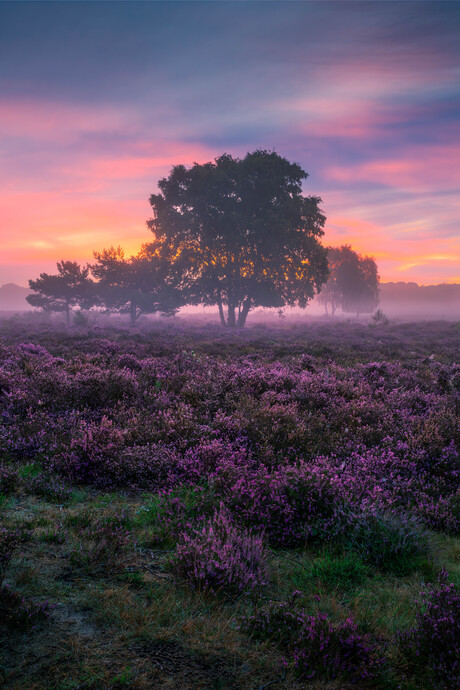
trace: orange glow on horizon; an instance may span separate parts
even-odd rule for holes
[[[125,143],[137,125],[136,115],[127,108],[116,111],[94,106],[74,107],[36,101],[0,103],[0,125],[8,135],[42,146],[42,152],[31,158],[32,166],[23,177],[18,169],[15,177],[6,166],[0,172],[0,208],[3,260],[0,264],[0,286],[14,275],[14,265],[18,266],[17,281],[20,285],[62,259],[93,262],[93,251],[120,245],[128,256],[135,254],[153,238],[145,223],[151,214],[148,198],[156,189],[157,181],[168,174],[175,163],[190,165],[210,161],[222,152],[204,144],[158,136],[153,141],[143,135]],[[443,236],[444,223],[453,221],[445,212],[442,193],[460,184],[460,145],[429,145],[429,162],[424,146],[409,146],[400,158],[377,158],[367,162],[351,162],[347,165],[325,164],[322,170],[323,182],[315,177],[315,184],[327,182],[323,205],[327,219],[323,244],[335,246],[349,243],[357,252],[376,258],[382,281],[403,280],[427,283],[459,281],[460,241],[451,234]],[[333,117],[328,98],[319,98],[285,105],[300,110],[309,108],[304,130],[319,137],[336,135],[346,139],[364,139],[375,134],[375,128],[392,120],[393,114],[385,109],[374,110],[361,101],[344,103],[343,117]],[[79,137],[103,135],[104,131],[109,131],[109,141],[101,149],[75,145]],[[365,190],[358,192],[350,185],[375,184],[378,190],[376,197],[368,202]],[[398,201],[398,192],[414,194],[415,201]],[[48,146],[58,151],[48,158]],[[427,199],[422,207],[417,206],[421,196]],[[313,193],[307,180],[305,194]],[[450,209],[459,204],[452,197]],[[119,133],[123,134],[121,145],[117,139]],[[66,146],[74,146],[69,156]]]

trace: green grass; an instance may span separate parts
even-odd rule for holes
[[[170,677],[187,687],[187,669],[203,678],[202,687],[259,687],[280,676],[281,652],[273,643],[257,642],[238,629],[241,616],[248,615],[269,601],[287,601],[295,590],[301,590],[299,602],[310,614],[325,613],[336,623],[352,616],[363,630],[390,640],[396,631],[414,625],[417,600],[423,583],[435,581],[440,568],[445,568],[454,582],[460,580],[460,539],[431,534],[428,553],[418,559],[413,568],[405,574],[379,571],[347,548],[311,548],[286,551],[271,550],[269,586],[259,601],[242,595],[233,599],[191,590],[164,569],[174,541],[169,532],[169,544],[158,544],[158,536],[164,528],[165,499],[151,493],[133,499],[113,493],[102,495],[84,491],[78,502],[57,507],[38,497],[12,495],[0,503],[1,526],[20,530],[28,537],[9,566],[6,580],[23,595],[38,600],[48,599],[58,605],[54,615],[30,634],[27,643],[41,661],[24,668],[18,675],[20,660],[26,653],[23,641],[0,628],[0,649],[9,644],[10,662],[0,670],[0,678],[7,688],[51,689],[132,687],[137,688],[167,687]],[[114,561],[104,561],[103,568],[91,562],[92,529],[98,520],[115,525],[123,511],[130,540],[126,554],[113,554]],[[379,681],[380,688],[417,688],[417,679],[403,679],[401,662],[395,649],[388,651],[392,671]],[[196,516],[209,496],[205,488],[192,491],[183,490],[180,495],[188,519]],[[169,672],[162,671],[151,652],[138,654],[138,649],[164,649],[165,660],[171,657]],[[310,687],[294,678],[288,667],[285,683],[286,688]],[[63,639],[70,650],[53,652],[52,644]],[[144,546],[156,529],[157,544]],[[78,563],[75,554],[80,553],[84,562]],[[311,688],[327,687],[317,681]],[[339,689],[339,682],[326,686]]]

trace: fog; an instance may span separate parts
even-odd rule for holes
[[[460,321],[460,284],[444,284],[428,286],[420,286],[415,283],[380,283],[380,308],[388,319],[402,321],[429,320],[441,320]],[[256,309],[250,312],[247,325],[265,323],[275,326],[299,321],[324,319],[326,321],[342,321],[347,320],[372,321],[372,314],[361,314],[358,319],[356,314],[337,312],[334,317],[325,315],[323,306],[315,299],[304,309],[285,309],[281,314],[275,309]],[[9,282],[0,288],[0,316],[9,317],[16,313],[33,312],[34,310],[25,299],[31,290]],[[185,307],[179,311],[176,317],[169,317],[168,320],[194,320],[201,323],[217,323],[219,319],[217,307]],[[95,311],[86,316],[91,323],[122,323],[127,320],[126,316],[116,317],[112,316],[108,317]],[[62,320],[63,314],[48,315],[42,314],[44,320]],[[152,320],[159,320],[159,315],[140,317],[140,322],[145,324]]]

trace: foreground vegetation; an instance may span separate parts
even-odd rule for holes
[[[458,466],[460,370],[457,360],[460,330],[451,323],[397,325],[314,324],[271,329],[259,326],[240,334],[186,325],[158,325],[141,334],[114,329],[60,331],[51,326],[36,327],[19,320],[4,323],[0,343],[0,446],[0,680],[9,688],[317,688],[458,688],[459,595],[458,590]]]

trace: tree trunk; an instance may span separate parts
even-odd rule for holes
[[[228,312],[227,323],[228,327],[233,328],[237,327],[236,326],[235,310],[235,306],[229,303],[228,306]]]
[[[136,306],[134,302],[130,302],[130,326],[133,327],[135,326],[137,316],[136,311]]]
[[[221,325],[222,327],[226,327],[227,325],[225,319],[222,302],[221,298],[219,293],[218,299],[218,303],[219,313]]]
[[[246,300],[244,300],[242,309],[239,313],[238,319],[238,323],[237,324],[239,328],[243,328],[245,325],[247,317],[251,307],[251,298],[247,296]]]
[[[66,302],[66,324],[68,328],[70,324],[70,309],[69,302]]]

